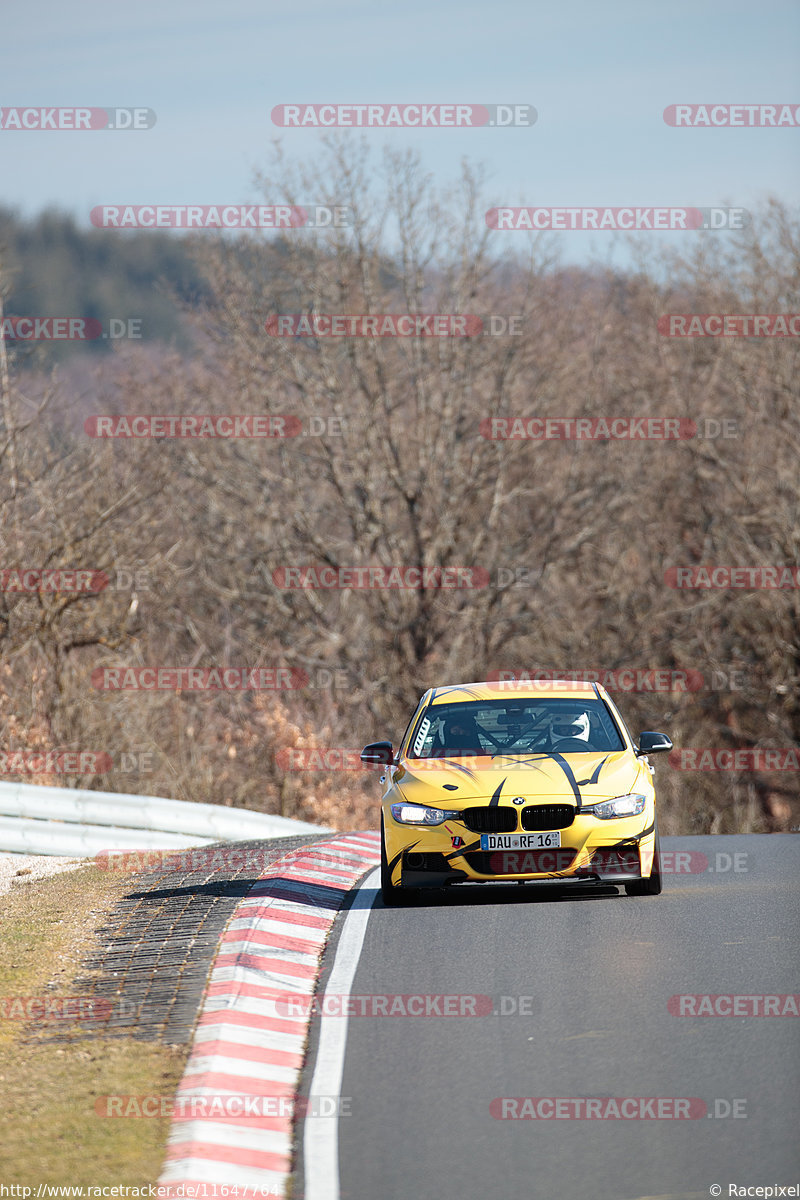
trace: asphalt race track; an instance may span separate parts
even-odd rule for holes
[[[761,1014],[765,997],[799,992],[798,963],[800,838],[777,836],[663,838],[666,873],[661,897],[634,898],[609,887],[579,894],[515,887],[460,889],[410,908],[385,909],[376,893],[377,872],[351,898],[351,912],[339,915],[325,955],[319,992],[325,987],[348,921],[372,903],[350,995],[467,997],[450,1003],[468,1014],[475,995],[493,997],[475,1002],[477,1016],[349,1016],[341,1088],[349,1113],[338,1117],[339,1189],[334,1171],[325,1195],[350,1200],[471,1200],[512,1197],[528,1200],[628,1200],[728,1196],[728,1186],[796,1185],[800,1176],[797,1091],[800,1022],[785,1000],[771,1002],[787,1015],[678,1015],[681,996],[723,996],[710,1004],[726,1011],[740,995],[739,1011]],[[600,1099],[600,1112],[609,1114],[608,1097],[650,1115],[611,1119],[579,1119],[587,1098]],[[322,1024],[315,1016],[300,1091],[310,1091]],[[297,1142],[295,1198],[305,1195],[302,1127]],[[503,1104],[502,1099],[538,1097],[536,1106]],[[662,1098],[660,1120],[653,1105],[641,1107],[638,1098]],[[498,1119],[501,1114],[533,1110],[533,1119]],[[566,1098],[556,1119],[554,1098]]]

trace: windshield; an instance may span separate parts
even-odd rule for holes
[[[623,751],[625,745],[605,704],[599,699],[546,699],[503,699],[430,705],[406,754],[411,758],[424,758],[536,753],[543,754]]]

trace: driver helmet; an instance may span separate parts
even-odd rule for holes
[[[590,731],[590,725],[588,713],[584,712],[573,716],[566,716],[554,722],[551,726],[551,743],[554,749],[565,740],[578,740],[588,743]]]

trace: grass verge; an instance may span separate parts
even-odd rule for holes
[[[98,948],[97,928],[103,924],[115,902],[130,890],[131,881],[112,876],[92,865],[33,882],[19,882],[0,901],[0,1016],[0,1093],[5,1098],[0,1109],[0,1180],[33,1187],[41,1183],[68,1185],[139,1185],[156,1182],[163,1162],[170,1118],[106,1118],[96,1115],[95,1104],[103,1095],[175,1095],[190,1048],[166,1046],[128,1038],[100,1038],[56,1044],[30,1040],[31,1025],[1,1015],[14,1009],[8,1003],[15,997],[55,998],[74,995],[80,990],[70,985],[84,959]],[[46,1031],[66,1032],[61,1023],[49,1022]]]

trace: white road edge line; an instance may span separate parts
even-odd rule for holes
[[[334,1117],[306,1117],[303,1146],[304,1166],[305,1200],[339,1200],[338,1114]],[[353,904],[346,914],[325,994],[349,996],[358,964],[370,914],[378,894],[379,868],[374,868],[355,890]],[[349,1018],[345,1008],[344,1015],[322,1015],[315,1068],[310,1087],[310,1096],[339,1097],[341,1089]],[[364,888],[372,888],[372,894],[361,895]],[[343,1005],[338,1001],[337,1007],[341,1013]]]

